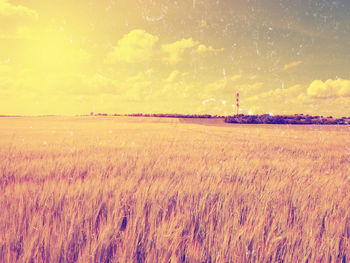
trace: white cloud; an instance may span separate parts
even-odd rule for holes
[[[302,61],[294,61],[292,62],[284,65],[284,66],[282,70],[282,71],[286,71],[292,68],[294,68],[302,64]]]
[[[180,73],[178,70],[175,70],[171,72],[167,79],[165,79],[165,83],[166,82],[170,83],[175,81],[175,79],[176,81]]]
[[[19,19],[20,18],[31,19],[35,20],[39,17],[38,16],[37,12],[21,5],[14,5],[10,3],[6,0],[0,0],[0,17],[3,18],[5,17],[10,18],[15,18]]]
[[[0,39],[17,39],[28,38],[32,31],[30,26],[38,20],[38,14],[36,11],[21,5],[15,5],[10,3],[6,0],[0,0]]]
[[[202,44],[198,45],[198,46],[196,50],[198,52],[196,53],[203,56],[207,54],[215,54],[224,50],[223,48],[219,49],[216,49],[211,46],[207,46],[203,44]]]
[[[193,40],[192,38],[187,38],[189,39],[184,39],[177,41],[173,43],[167,44],[162,45],[162,50],[165,55],[163,59],[164,61],[169,63],[172,64],[176,64],[180,62],[183,58],[184,57],[182,57],[186,50],[190,49],[198,45],[198,42]]]
[[[117,45],[112,52],[108,54],[108,61],[113,63],[118,62],[136,63],[145,62],[150,60],[154,54],[154,45],[158,42],[159,38],[158,37],[148,33],[143,30],[138,29],[130,32],[121,39],[119,40]]]
[[[347,80],[339,78],[334,80],[332,79],[328,79],[328,80],[324,82],[320,80],[316,80],[311,83],[307,90],[307,95],[314,98],[323,99],[341,97],[350,97],[350,80]]]

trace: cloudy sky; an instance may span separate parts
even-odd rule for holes
[[[350,1],[344,0],[116,0],[0,0],[0,114],[23,114],[27,115],[48,114],[82,114],[91,112],[116,113],[186,113],[231,114],[235,112],[234,101],[236,92],[240,92],[242,113],[306,114],[344,116],[350,116]]]

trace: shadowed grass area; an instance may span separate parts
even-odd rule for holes
[[[112,117],[104,118],[51,118],[5,118],[0,120],[0,262],[235,262],[312,262],[321,261],[346,262],[350,256],[350,144],[349,127],[305,126],[229,126],[199,125],[180,122],[176,119]]]

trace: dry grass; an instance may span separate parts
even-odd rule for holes
[[[350,258],[350,131],[349,127],[255,126],[209,126],[179,122],[175,119],[119,118],[0,118],[0,262],[238,262],[347,262]]]

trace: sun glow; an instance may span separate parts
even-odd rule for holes
[[[30,45],[27,60],[28,63],[31,68],[43,71],[50,71],[60,73],[65,72],[70,73],[75,70],[80,70],[76,67],[81,67],[84,62],[88,62],[89,57],[88,53],[77,47],[71,38],[70,38],[62,31],[50,28],[44,32],[34,35]]]

